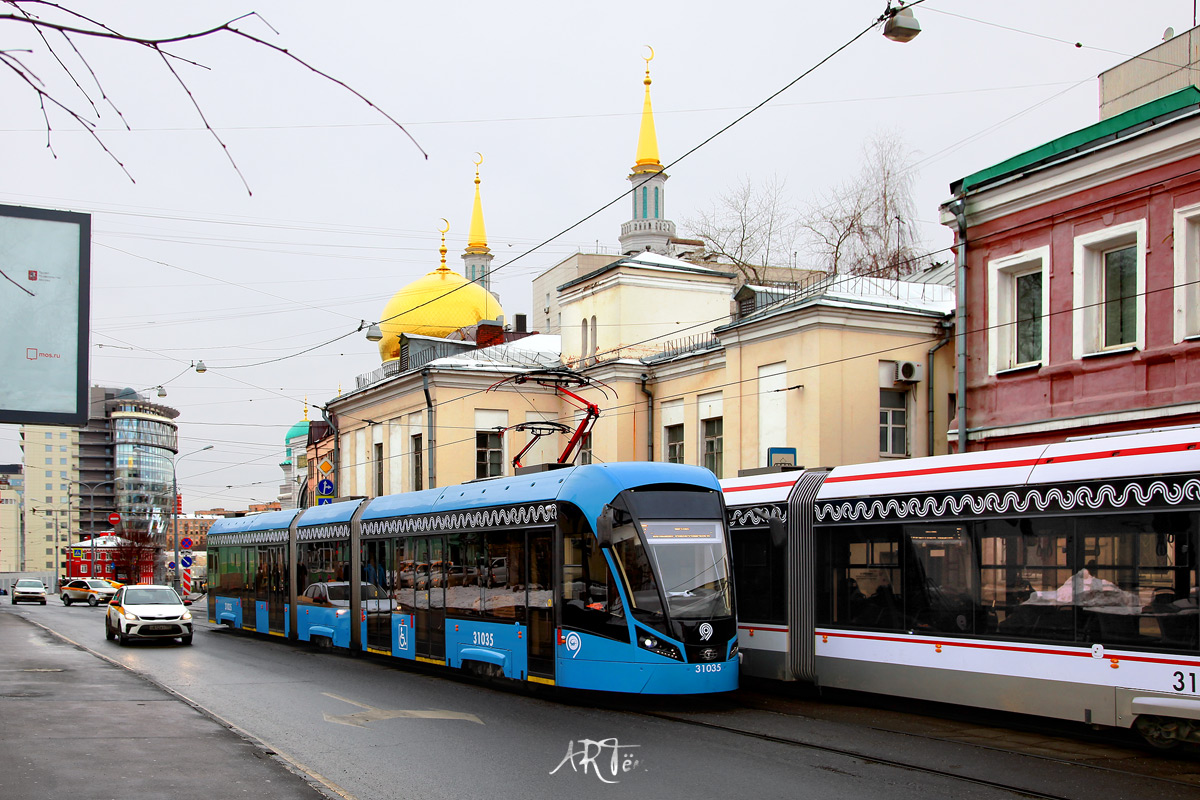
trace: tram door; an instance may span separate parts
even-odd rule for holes
[[[367,648],[391,654],[392,646],[391,616],[392,612],[392,598],[395,593],[395,539],[380,540],[362,542],[362,558],[363,606],[367,619]]]
[[[415,655],[442,662],[445,656],[445,588],[444,563],[446,548],[444,537],[436,536],[415,540],[416,554]]]
[[[528,669],[531,676],[553,679],[555,650],[554,633],[553,599],[555,595],[553,584],[553,528],[529,532],[527,551],[529,560],[528,571]]]
[[[284,632],[285,606],[287,599],[286,570],[286,545],[272,545],[264,549],[266,554],[264,561],[266,568],[266,584],[265,599],[268,605],[268,629],[279,634]]]
[[[242,549],[244,559],[242,581],[242,617],[243,627],[250,630],[256,630],[257,608],[256,604],[258,588],[260,582],[259,567],[259,548],[252,546],[247,546]]]

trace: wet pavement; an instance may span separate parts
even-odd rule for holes
[[[328,796],[260,744],[222,724],[156,684],[17,615],[3,613],[0,622],[0,796],[8,798],[38,798],[78,796],[127,800],[207,800],[254,796],[255,800],[317,800]]]

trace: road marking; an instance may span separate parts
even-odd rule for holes
[[[360,727],[365,727],[367,723],[382,720],[400,718],[431,719],[454,719],[468,721],[483,725],[483,721],[473,714],[446,710],[394,710],[382,709],[361,703],[330,693],[323,693],[324,695],[363,709],[362,711],[346,715],[332,715],[324,712],[324,719],[328,722]]]

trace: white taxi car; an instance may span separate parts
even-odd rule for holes
[[[61,599],[64,605],[70,606],[74,602],[85,602],[90,606],[96,606],[101,603],[108,603],[117,592],[108,581],[94,578],[77,578],[68,581],[61,586]]]
[[[136,638],[148,639],[177,638],[185,645],[191,645],[193,638],[192,615],[173,588],[167,585],[135,584],[122,586],[108,605],[105,618],[105,635],[108,640],[117,639],[123,645]]]

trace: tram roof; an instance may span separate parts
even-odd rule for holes
[[[870,495],[913,494],[974,489],[981,487],[1074,482],[1126,477],[1200,472],[1200,427],[1192,426],[1085,438],[1053,444],[1022,447],[834,468],[818,493],[818,500]]]
[[[308,527],[349,522],[354,513],[361,504],[362,499],[355,499],[323,504],[307,508],[297,523],[298,527]]]
[[[300,509],[287,509],[285,510],[267,512],[247,517],[253,522],[244,530],[251,531],[273,530],[289,528],[293,519],[299,513]]]
[[[818,501],[862,496],[914,494],[966,490],[984,487],[1074,482],[1135,476],[1200,472],[1200,426],[1186,426],[1082,438],[1058,443],[835,467],[821,486]],[[803,471],[732,478],[720,482],[728,505],[735,506],[785,502]]]
[[[584,465],[516,476],[484,480],[444,488],[374,498],[362,516],[363,521],[404,515],[465,510],[491,506],[506,506],[563,499],[573,502],[589,515],[595,514],[623,490],[651,484],[694,484],[718,492],[720,488],[713,474],[707,469],[692,466],[651,462],[624,462],[620,463]]]

